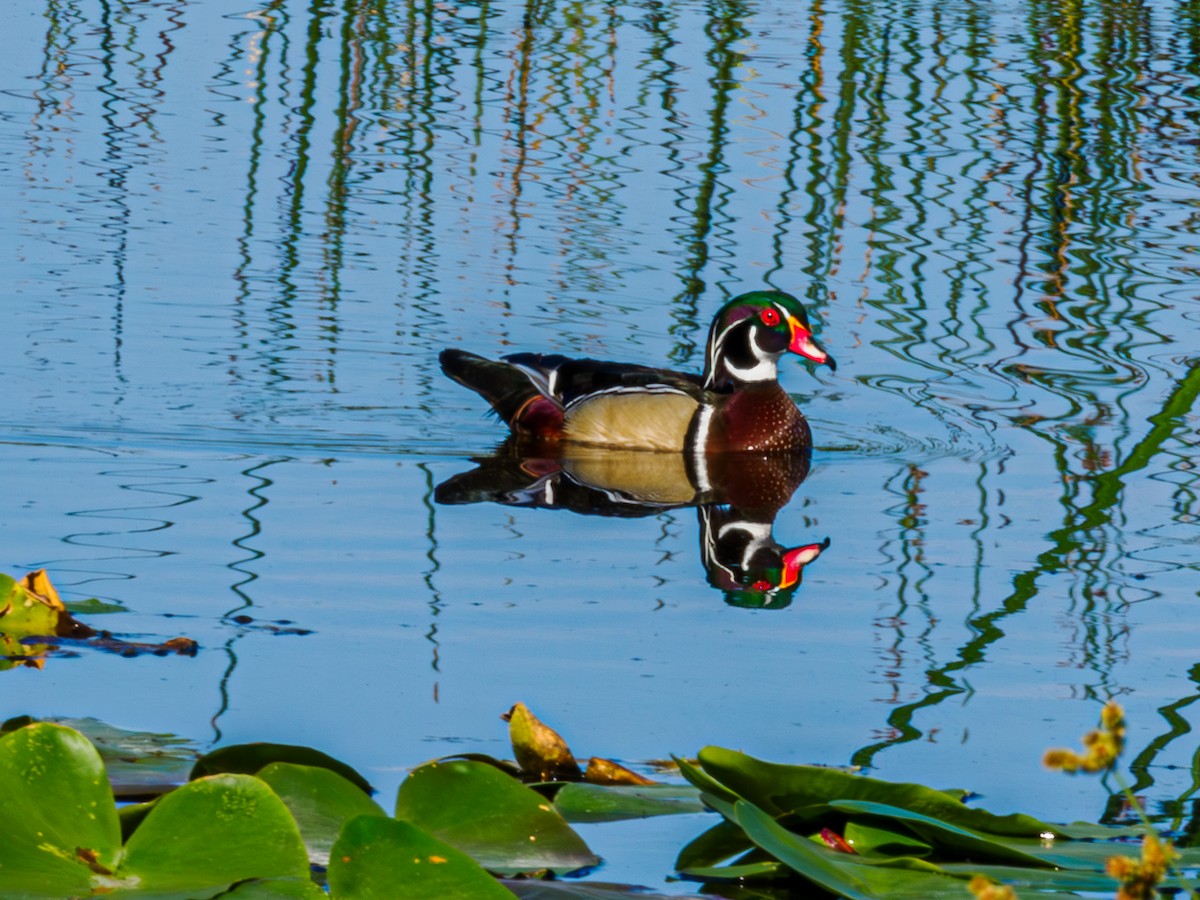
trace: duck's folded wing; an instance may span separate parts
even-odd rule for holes
[[[590,395],[624,389],[630,390],[664,388],[686,394],[700,402],[704,394],[700,377],[689,373],[631,364],[590,359],[577,359],[555,354],[520,353],[504,357],[505,361],[529,373],[530,377],[542,380],[545,395],[556,398],[565,406]]]

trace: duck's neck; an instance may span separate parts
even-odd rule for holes
[[[777,381],[778,373],[778,354],[767,354],[755,343],[751,329],[736,324],[720,331],[715,325],[709,334],[704,375],[704,388],[719,392],[729,392],[748,385]]]

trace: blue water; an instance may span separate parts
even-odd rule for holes
[[[1188,5],[1046,4],[671,3],[529,5],[276,0],[255,10],[222,0],[122,3],[56,0],[7,12],[0,59],[0,261],[7,290],[0,427],[0,570],[46,567],[69,601],[97,597],[126,611],[87,619],[133,640],[196,639],[198,656],[122,658],[88,649],[5,672],[0,714],[96,716],[120,727],[180,733],[204,746],[256,739],[310,743],[361,768],[389,800],[406,767],[447,752],[507,750],[503,711],[520,699],[561,730],[576,751],[641,762],[719,742],[773,759],[868,766],[877,776],[976,789],[990,807],[1061,819],[1099,817],[1110,785],[1042,771],[1042,749],[1075,742],[1110,696],[1130,715],[1129,778],[1157,811],[1193,791],[1191,704],[1199,694],[1197,475],[1197,88]],[[786,364],[781,380],[808,414],[816,439],[812,473],[775,517],[774,536],[788,546],[832,540],[784,609],[739,609],[705,581],[693,509],[625,519],[485,504],[440,506],[432,493],[504,437],[480,400],[439,373],[437,351],[458,345],[489,355],[531,349],[699,369],[708,320],[728,296],[769,284],[805,298],[838,371]],[[683,839],[661,824],[661,837],[615,841],[602,877],[659,884]]]

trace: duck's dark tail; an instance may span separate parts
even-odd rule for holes
[[[484,397],[498,416],[509,425],[514,432],[542,437],[557,437],[561,429],[563,417],[562,405],[551,396],[545,372],[536,367],[506,360],[491,360],[463,350],[449,348],[442,351],[439,358],[443,370],[447,376]]]

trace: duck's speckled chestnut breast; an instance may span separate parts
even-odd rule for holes
[[[811,448],[811,431],[803,415],[787,393],[776,382],[762,385],[750,385],[734,392],[722,400],[716,409],[706,448],[710,452],[730,451],[791,452]]]

